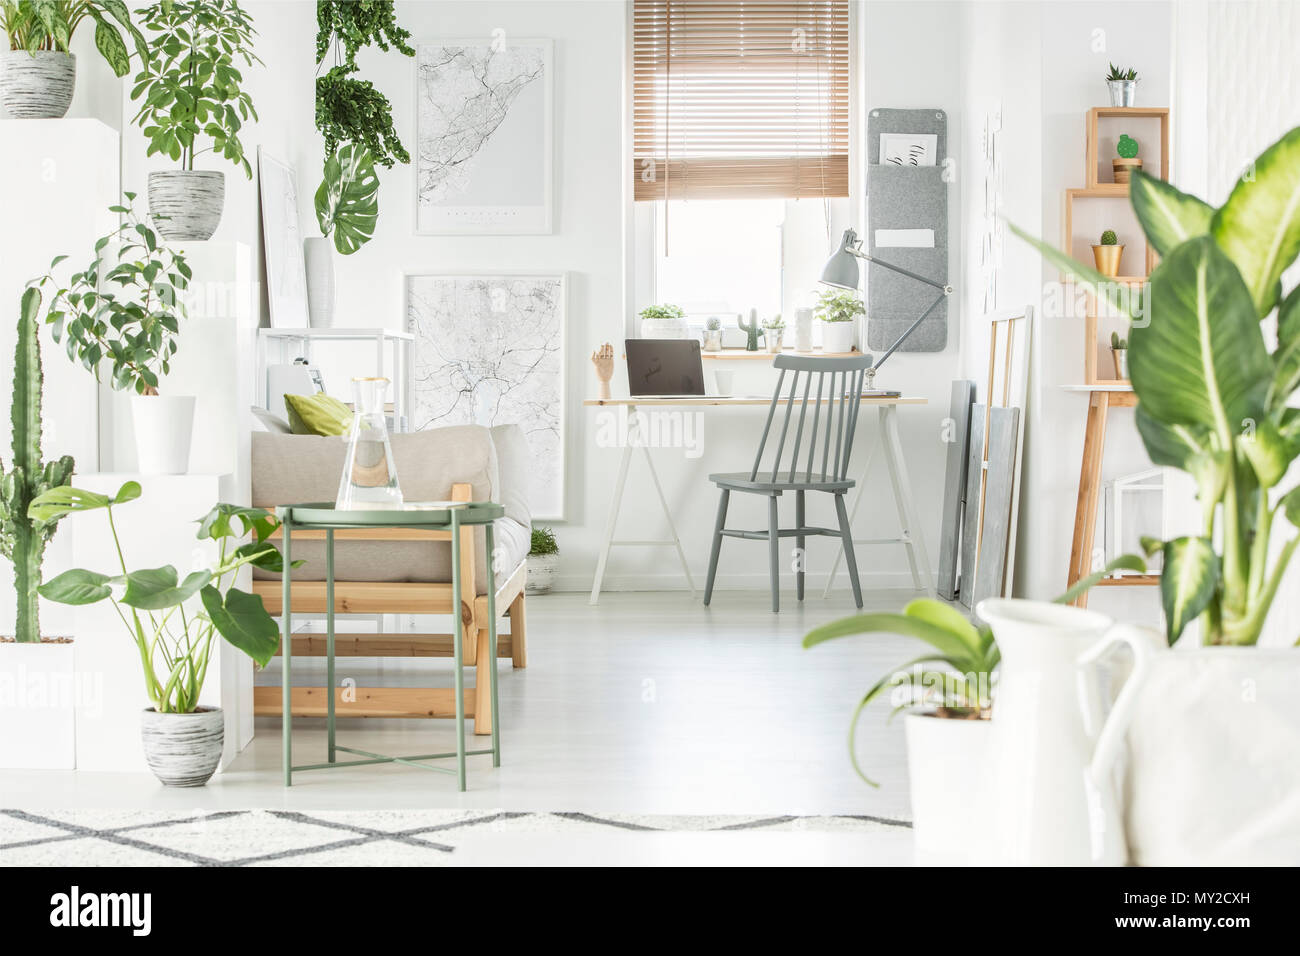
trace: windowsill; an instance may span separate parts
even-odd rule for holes
[[[789,355],[802,355],[811,357],[844,358],[858,357],[862,355],[860,351],[827,353],[820,348],[816,348],[808,352],[799,352],[792,348],[785,348],[779,353],[772,353],[762,349],[752,352],[742,348],[725,348],[720,351],[702,351],[700,356],[704,359],[725,360],[744,360],[773,359],[776,354]]]

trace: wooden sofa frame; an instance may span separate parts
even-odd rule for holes
[[[335,614],[451,614],[458,603],[465,634],[464,664],[476,667],[475,687],[465,689],[465,714],[473,717],[475,734],[491,734],[490,679],[490,642],[487,595],[476,595],[474,528],[461,528],[461,594],[456,602],[450,583],[361,582],[335,580]],[[356,688],[334,688],[336,712],[339,717],[454,718],[454,691],[449,688]],[[453,634],[336,634],[335,657],[453,657]],[[498,658],[510,658],[515,668],[527,667],[525,608],[526,559],[496,582],[496,608],[507,608],[512,631],[498,636]],[[452,532],[405,528],[336,530],[335,543],[350,540],[384,541],[449,540]],[[295,581],[290,584],[293,614],[325,614],[326,581]],[[327,708],[323,687],[294,687],[291,702],[293,717],[325,717]],[[254,713],[258,716],[282,716],[282,693],[279,687],[255,687]],[[282,612],[282,586],[280,580],[256,580],[252,586],[272,616]],[[293,657],[325,657],[325,634],[293,636]],[[472,501],[472,488],[465,482],[452,485],[452,500]],[[294,539],[324,540],[325,531],[294,531]]]

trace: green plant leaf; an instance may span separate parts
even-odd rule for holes
[[[1054,599],[1055,603],[1068,604],[1089,590],[1104,578],[1118,570],[1127,570],[1139,573],[1145,573],[1147,569],[1146,563],[1139,555],[1125,554],[1114,559],[1102,569],[1092,573],[1078,581],[1064,593]]]
[[[1297,486],[1282,497],[1280,503],[1285,515],[1292,525],[1300,529],[1300,486]]]
[[[887,633],[918,638],[933,646],[942,654],[960,663],[957,669],[963,671],[974,669],[975,662],[966,639],[928,621],[902,614],[890,613],[868,613],[843,618],[812,630],[804,637],[803,646],[807,649],[829,640],[858,634],[877,633]]]
[[[1255,423],[1253,428],[1239,437],[1237,445],[1252,466],[1261,488],[1268,489],[1276,485],[1286,473],[1297,451],[1292,442],[1283,436],[1270,419],[1266,417]]]
[[[907,616],[929,623],[963,640],[974,654],[982,653],[980,634],[977,628],[961,613],[954,608],[934,599],[921,598],[911,601],[904,609],[903,613]]]
[[[114,579],[106,575],[81,569],[74,569],[63,573],[37,588],[39,594],[47,599],[58,603],[70,605],[86,605],[96,603],[111,596],[110,584]]]
[[[1263,399],[1271,373],[1269,357],[1248,292],[1237,269],[1208,236],[1184,242],[1159,265],[1150,279],[1150,324],[1133,326],[1130,339],[1130,373],[1141,404],[1153,418],[1167,425],[1202,425],[1215,429],[1227,447],[1247,420],[1257,421],[1263,417]]]
[[[1130,193],[1132,205],[1147,238],[1160,256],[1165,256],[1184,241],[1208,234],[1215,209],[1200,199],[1180,191],[1168,183],[1135,169],[1131,174]]]
[[[1212,433],[1208,427],[1197,425],[1167,425],[1151,416],[1140,403],[1135,416],[1138,430],[1148,454],[1155,464],[1178,468],[1190,474],[1196,480],[1200,501],[1212,507],[1221,495],[1230,471],[1232,459],[1228,452],[1215,449],[1212,442]]]
[[[194,571],[178,584],[178,571],[170,565],[159,568],[131,572],[126,575],[126,586],[121,603],[143,610],[161,610],[181,604],[199,592],[212,578],[211,573],[205,570]]]
[[[1188,536],[1165,542],[1160,588],[1163,608],[1165,613],[1168,643],[1172,645],[1177,641],[1188,624],[1204,611],[1215,595],[1220,579],[1220,560],[1208,538]]]
[[[281,553],[272,543],[264,542],[251,542],[241,546],[235,550],[234,555],[236,559],[252,558],[249,563],[254,567],[271,572],[278,573],[283,573],[283,559]]]
[[[1282,301],[1279,307],[1277,323],[1277,347],[1273,356],[1274,374],[1265,403],[1270,413],[1275,413],[1287,406],[1289,400],[1300,386],[1300,286],[1296,286]]]
[[[109,506],[113,502],[107,496],[69,486],[63,486],[45,491],[30,503],[28,514],[33,520],[45,522],[53,521],[69,513],[95,510]]]
[[[322,235],[333,236],[334,245],[340,254],[351,255],[373,237],[377,220],[379,182],[370,153],[362,147],[347,143],[327,159],[324,166],[324,178],[315,195],[315,207]]]
[[[1277,301],[1282,273],[1300,253],[1300,126],[1286,134],[1257,158],[1250,173],[1239,179],[1227,200],[1214,216],[1211,231],[1218,245],[1236,265],[1246,283],[1258,318],[1266,316]]]
[[[1145,314],[1144,295],[1141,288],[1118,282],[1093,268],[1077,261],[1067,253],[1007,222],[1008,226],[1013,233],[1038,250],[1045,259],[1079,287],[1099,300],[1108,303],[1110,307],[1133,322],[1139,322]]]
[[[207,539],[240,538],[252,532],[256,541],[261,542],[270,536],[279,526],[278,520],[264,509],[219,502],[199,520],[199,528],[196,536],[201,540]]]
[[[99,20],[96,25],[94,38],[96,47],[114,72],[117,77],[124,77],[130,69],[130,56],[125,44],[117,30],[103,20]]]
[[[112,500],[112,504],[124,504],[137,499],[142,495],[142,487],[137,481],[129,480],[121,485]]]
[[[210,585],[202,589],[201,600],[206,611],[219,633],[233,646],[245,653],[261,667],[265,667],[279,647],[280,635],[278,626],[266,611],[261,597],[231,587],[224,598],[216,588]]]

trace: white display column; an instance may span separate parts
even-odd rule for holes
[[[76,714],[77,770],[147,771],[141,740],[141,713],[148,705],[139,651],[111,604],[103,602],[75,609],[77,671],[84,680],[91,680],[98,693],[86,695]],[[173,565],[183,579],[190,571],[214,565],[218,549],[212,541],[198,541],[196,522],[217,502],[235,499],[235,481],[232,475],[153,476],[109,473],[81,477],[78,484],[89,490],[112,495],[125,481],[138,481],[143,488],[141,498],[113,509],[126,567],[131,571]],[[252,662],[217,635],[200,703],[224,709],[226,729],[221,768],[225,769],[252,736]],[[77,513],[68,520],[77,522],[76,565],[109,574],[121,573],[104,512]],[[251,583],[246,569],[237,585],[247,590]]]

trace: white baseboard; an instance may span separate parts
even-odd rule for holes
[[[651,574],[635,573],[606,573],[602,583],[602,591],[688,591],[688,586],[680,570]],[[914,589],[913,581],[909,571],[861,573],[859,578],[862,589],[881,590]],[[769,587],[769,575],[765,572],[719,574],[715,582],[715,590],[755,590],[766,591]],[[562,574],[556,576],[553,591],[591,591],[593,575]],[[824,573],[807,572],[805,586],[809,593],[819,593],[825,587],[828,575]],[[842,572],[836,576],[835,587],[848,591],[850,587],[847,575]],[[782,573],[781,587],[793,589],[795,584],[793,574]],[[702,589],[705,582],[705,575],[693,573],[696,589]]]

